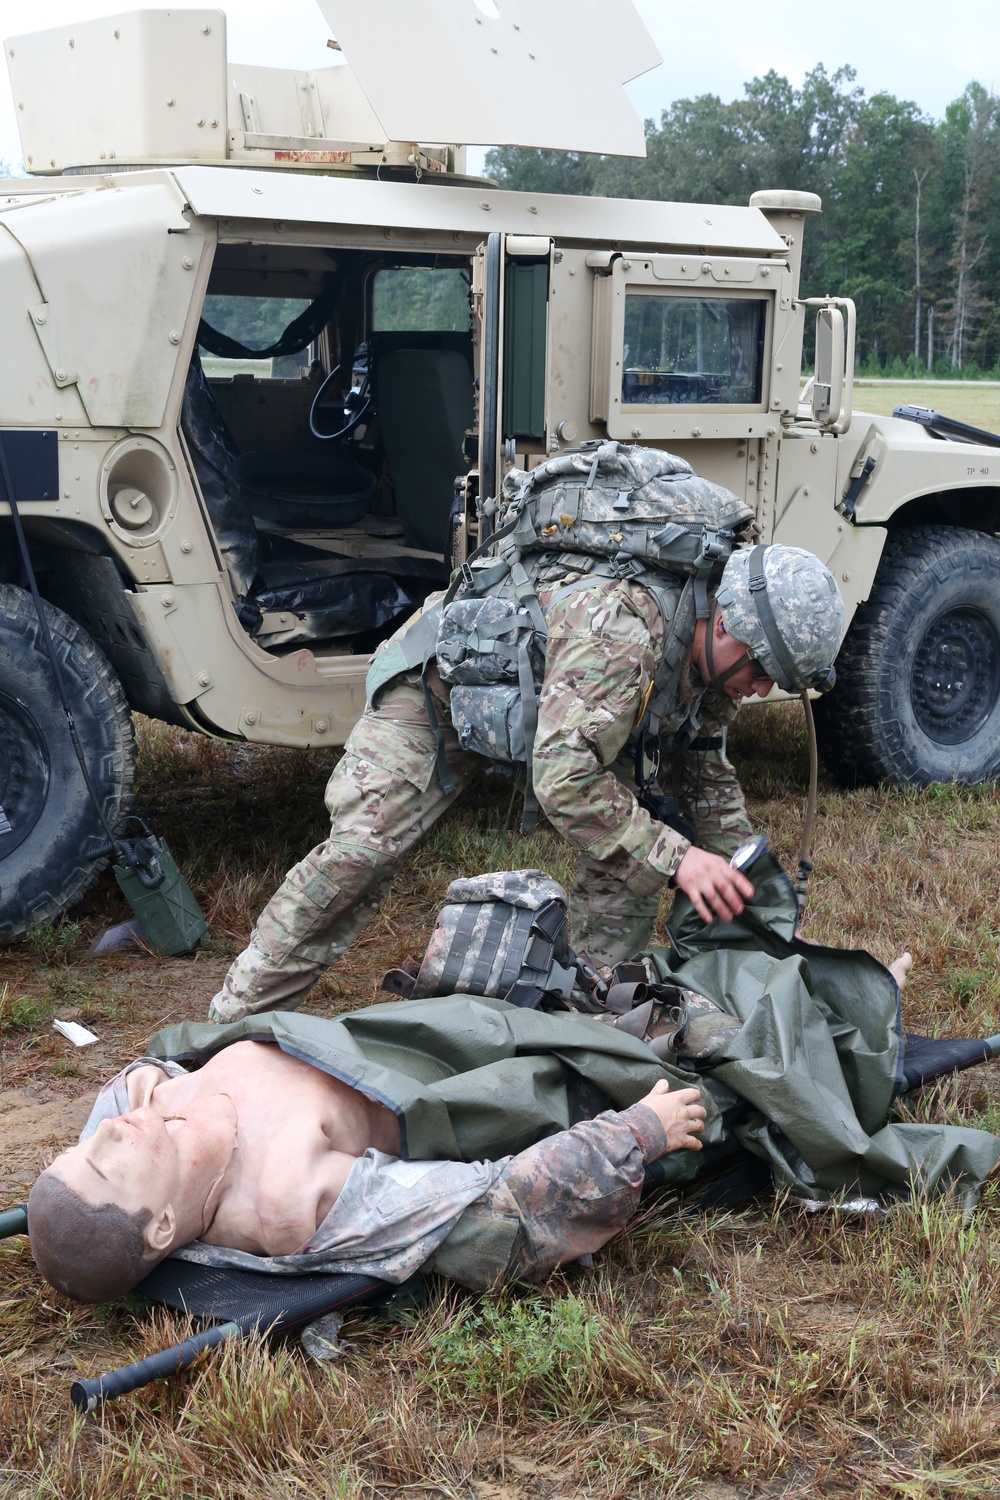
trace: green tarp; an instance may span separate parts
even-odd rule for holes
[[[189,1022],[160,1031],[150,1042],[150,1055],[198,1064],[229,1043],[243,1039],[271,1040],[392,1107],[400,1117],[403,1152],[412,1159],[448,1157],[469,1160],[504,1156],[605,1107],[627,1107],[648,1092],[658,1078],[702,1085],[709,1111],[705,1142],[721,1141],[730,1131],[749,1150],[771,1162],[777,1183],[808,1199],[908,1192],[911,1186],[952,1187],[968,1202],[1000,1157],[1000,1139],[986,1132],[957,1127],[886,1123],[899,1078],[899,994],[891,974],[866,953],[814,947],[795,939],[795,900],[789,880],[768,855],[752,869],[757,895],[738,923],[705,927],[680,895],[670,922],[671,946],[652,955],[660,971],[697,990],[743,1023],[700,1078],[661,1063],[643,1042],[587,1016],[521,1010],[498,1000],[461,996],[380,1004],[333,1020],[294,1012],[272,1012],[223,1027]],[[666,1162],[668,1181],[692,1177],[704,1162],[700,1153],[679,1152]]]
[[[766,855],[751,870],[756,896],[737,923],[704,925],[685,898],[676,899],[669,926],[671,947],[653,954],[660,972],[694,988],[743,1022],[741,1029],[713,1058],[708,1087],[730,1090],[739,1104],[717,1092],[731,1129],[746,1148],[769,1161],[778,1185],[790,1188],[797,1197],[824,1200],[860,1194],[886,1196],[909,1193],[911,1186],[955,1190],[966,1203],[975,1201],[980,1183],[1000,1159],[1000,1139],[988,1132],[953,1126],[886,1122],[900,1078],[901,1038],[899,992],[892,975],[867,953],[814,946],[796,939],[796,901],[790,881],[773,859]]]

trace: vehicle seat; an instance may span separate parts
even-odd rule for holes
[[[404,558],[354,559],[258,530],[251,510],[253,499],[239,479],[239,454],[196,354],[189,369],[182,409],[182,427],[220,551],[231,579],[239,619],[250,635],[259,633],[265,612],[290,616],[280,633],[281,647],[340,637],[365,638],[404,618],[440,579],[440,568],[432,565],[430,577],[426,560],[414,559],[411,567]],[[408,577],[406,588],[396,575]]]
[[[397,514],[408,546],[450,555],[452,515],[455,503],[454,479],[466,472],[465,437],[473,422],[473,374],[465,355],[453,349],[398,348],[387,351],[375,366],[375,393],[382,438],[395,493]]]

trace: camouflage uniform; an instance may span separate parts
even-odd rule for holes
[[[662,893],[690,845],[640,808],[630,787],[633,767],[624,747],[644,708],[660,656],[664,630],[657,604],[640,585],[619,579],[570,592],[546,610],[548,641],[534,752],[534,785],[539,804],[552,826],[579,851],[578,878],[570,899],[572,944],[599,965],[615,964],[650,944]],[[406,852],[458,796],[484,763],[478,755],[462,750],[448,714],[448,694],[432,664],[428,672],[454,787],[445,795],[437,773],[437,736],[429,723],[418,672],[393,681],[355,726],[326,790],[331,836],[294,867],[259,918],[249,948],[234,962],[210,1013],[217,1020],[236,1019],[250,1011],[297,1006],[321,972],[346,950],[363,929]],[[680,758],[674,790],[694,823],[700,846],[725,854],[751,831],[735,773],[721,744]],[[662,718],[661,743],[667,756],[686,736],[709,740],[723,730],[736,709],[731,700],[706,688],[688,664],[675,710]],[[557,590],[578,575],[556,568],[536,586],[543,610]]]

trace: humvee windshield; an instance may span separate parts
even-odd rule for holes
[[[374,331],[468,331],[470,327],[469,271],[453,267],[429,267],[413,266],[387,268],[376,271],[372,279],[372,307],[371,326]]]
[[[278,341],[285,328],[308,309],[310,301],[301,299],[245,295],[225,296],[216,294],[207,296],[203,310],[203,319],[212,329],[252,349],[263,349]],[[299,378],[303,364],[309,364],[308,348],[306,352],[263,359],[218,356],[203,351],[202,360],[206,373],[211,377],[247,373],[273,377]]]
[[[677,296],[630,291],[625,298],[624,349],[621,395],[622,405],[669,404],[757,405],[761,402],[767,299]]]

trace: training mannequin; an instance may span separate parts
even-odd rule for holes
[[[290,1256],[309,1248],[359,1161],[368,1184],[388,1193],[401,1225],[398,1238],[435,1251],[468,1205],[520,1219],[523,1238],[516,1266],[495,1266],[495,1281],[505,1273],[544,1275],[561,1261],[598,1249],[620,1229],[637,1205],[645,1164],[678,1149],[697,1150],[706,1114],[697,1088],[673,1089],[662,1079],[643,1100],[622,1113],[605,1113],[496,1163],[447,1163],[420,1175],[421,1163],[398,1163],[401,1128],[393,1111],[271,1043],[239,1041],[216,1054],[198,1072],[171,1075],[145,1059],[124,1076],[129,1111],[102,1119],[91,1134],[56,1159],[34,1186],[28,1207],[32,1249],[44,1275],[62,1290],[83,1300],[107,1300],[129,1289],[169,1252],[192,1241],[268,1258]],[[78,1267],[71,1248],[87,1238],[81,1221],[101,1213],[121,1245]],[[570,1206],[563,1232],[535,1224],[535,1213],[550,1214],[569,1181],[584,1172],[576,1213]],[[400,1167],[412,1178],[399,1200]],[[388,1164],[385,1190],[376,1180]],[[388,1217],[380,1201],[378,1219]]]

